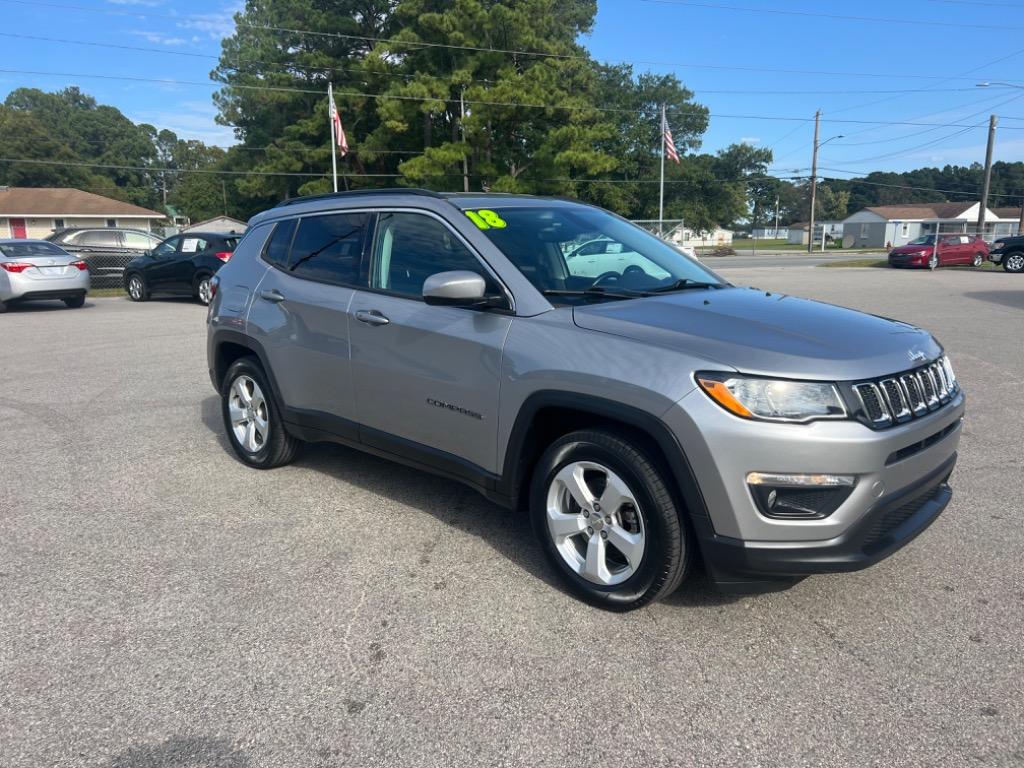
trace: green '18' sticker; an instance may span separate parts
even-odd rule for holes
[[[507,224],[495,211],[488,209],[481,209],[476,211],[468,210],[464,213],[479,229],[484,230],[491,228],[505,228]]]

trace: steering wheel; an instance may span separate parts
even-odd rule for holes
[[[603,281],[613,279],[618,280],[623,276],[619,273],[614,271],[608,271],[598,276],[591,285],[591,287],[598,287]]]

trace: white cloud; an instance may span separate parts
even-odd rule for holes
[[[170,46],[182,45],[189,41],[181,37],[169,36],[158,32],[143,30],[132,30],[130,34],[140,37],[151,43]]]
[[[129,6],[157,7],[162,4],[162,0],[105,0],[109,3],[114,5]]]
[[[235,32],[234,15],[244,9],[242,3],[236,2],[223,8],[220,12],[204,14],[193,14],[176,23],[179,28],[206,33],[212,39],[219,40],[230,35]]]
[[[761,143],[761,137],[740,137],[740,143],[751,145],[755,145]]]
[[[211,103],[200,101],[182,101],[174,105],[171,110],[157,110],[141,111],[130,116],[133,121],[152,124],[159,129],[169,129],[183,139],[197,139],[209,145],[227,147],[237,143],[232,127],[218,126],[215,121],[217,110]]]

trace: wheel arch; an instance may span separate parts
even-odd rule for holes
[[[284,403],[280,396],[280,391],[264,350],[261,344],[250,337],[235,331],[221,329],[214,332],[212,343],[211,373],[215,386],[219,391],[225,375],[232,364],[243,357],[254,357],[258,362],[271,387],[272,393],[279,406],[283,408]]]
[[[582,428],[604,428],[626,437],[640,444],[665,474],[678,501],[689,515],[708,516],[707,508],[685,451],[669,427],[659,418],[641,409],[599,397],[559,391],[541,391],[533,394],[523,403],[510,434],[503,466],[502,479],[503,491],[518,508],[529,498],[529,484],[538,461],[546,448],[559,437]]]

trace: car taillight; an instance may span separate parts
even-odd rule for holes
[[[86,262],[80,260],[73,262],[69,265],[74,267],[81,271],[88,271],[88,266]]]
[[[216,258],[217,258],[223,262],[227,262],[232,256],[232,252],[219,252],[215,254]]]
[[[0,262],[0,268],[1,268],[10,273],[20,273],[33,267],[34,264],[10,262]]]

